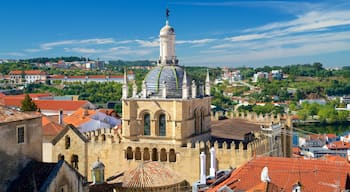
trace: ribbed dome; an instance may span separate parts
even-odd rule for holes
[[[167,96],[167,98],[181,98],[182,96],[182,87],[184,71],[181,67],[172,65],[167,65],[163,66],[158,66],[152,69],[147,75],[145,79],[147,87],[147,91],[150,95],[151,97],[154,96],[161,96],[162,90],[163,82],[166,82]],[[189,87],[191,80],[189,76],[187,76],[187,77],[187,84]]]
[[[175,32],[174,28],[167,24],[162,28],[161,27],[160,34],[161,35],[174,35],[175,33]]]
[[[162,164],[158,162],[152,161],[148,161],[140,164],[136,169],[130,170],[124,173],[122,184],[123,187],[128,188],[152,188],[156,187],[169,186],[173,185],[178,184],[184,181],[184,179],[182,179],[175,173],[169,168],[166,167]]]

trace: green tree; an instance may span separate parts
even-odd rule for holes
[[[26,94],[24,99],[21,104],[22,104],[21,107],[21,111],[36,111],[38,109],[37,106],[32,100],[28,94]]]

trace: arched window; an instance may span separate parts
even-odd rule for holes
[[[158,161],[158,153],[156,148],[153,148],[152,151],[152,161]]]
[[[70,147],[70,137],[67,135],[65,138],[65,149],[69,149]]]
[[[159,119],[159,136],[166,136],[166,119],[165,114],[160,114]]]
[[[141,160],[141,151],[139,147],[136,147],[135,152],[135,160]]]
[[[150,160],[150,156],[149,149],[148,148],[144,148],[143,156],[143,160],[147,161]]]
[[[176,154],[174,149],[170,149],[169,154],[169,162],[176,162]]]
[[[150,114],[146,113],[144,116],[143,120],[144,122],[144,135],[150,135]]]
[[[71,163],[72,167],[78,169],[78,164],[79,160],[78,155],[74,154],[71,156]]]
[[[196,135],[200,133],[200,127],[201,123],[200,120],[200,116],[197,110],[194,112],[194,123],[195,133]]]
[[[100,135],[102,136],[102,141],[105,141],[106,139],[106,135],[104,134]]]
[[[133,152],[131,147],[128,147],[126,153],[126,159],[129,160],[133,159]]]
[[[160,152],[160,161],[167,161],[167,156],[166,151],[163,147]]]
[[[204,115],[203,111],[201,111],[200,120],[200,133],[203,133],[203,125]]]

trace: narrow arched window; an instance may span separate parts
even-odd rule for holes
[[[167,161],[167,154],[165,149],[163,147],[160,152],[160,161]]]
[[[176,154],[174,149],[170,149],[169,154],[169,162],[176,162]]]
[[[204,115],[203,111],[201,111],[200,122],[200,133],[203,133],[203,125]]]
[[[129,160],[133,159],[133,152],[131,147],[128,147],[126,153],[126,159]]]
[[[144,148],[143,156],[143,160],[148,161],[146,160],[150,160],[150,156],[149,149],[148,148]]]
[[[135,152],[135,160],[141,160],[141,151],[139,147],[136,147]]]
[[[74,154],[71,156],[71,163],[72,167],[78,169],[78,165],[79,159],[78,155]]]
[[[143,118],[144,124],[144,135],[150,135],[150,113],[149,115],[148,113],[144,115],[144,120]]]
[[[166,119],[165,114],[161,114],[159,117],[159,136],[166,136]]]
[[[152,161],[158,161],[158,153],[156,148],[153,148],[152,151]]]
[[[70,137],[67,135],[65,138],[65,149],[69,149],[70,147],[70,142],[71,144],[70,139]]]

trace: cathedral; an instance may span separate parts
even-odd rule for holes
[[[247,144],[239,143],[216,142],[211,140],[210,126],[211,122],[211,102],[209,73],[208,70],[204,85],[194,81],[184,68],[179,65],[180,62],[176,56],[175,45],[175,29],[169,25],[168,14],[165,25],[161,28],[159,36],[160,40],[160,54],[156,65],[146,76],[142,83],[142,89],[138,93],[136,83],[132,88],[132,93],[129,93],[126,73],[124,77],[122,100],[122,127],[117,129],[107,129],[83,133],[71,126],[67,126],[65,130],[53,140],[52,158],[65,156],[79,159],[77,166],[80,173],[88,177],[88,181],[92,180],[91,166],[98,160],[104,164],[104,170],[105,178],[112,177],[129,169],[135,168],[142,163],[150,161],[155,161],[175,171],[190,183],[197,181],[200,175],[200,162],[199,155],[204,151],[207,159],[205,169],[209,173],[209,150],[212,146],[216,153],[216,167],[210,167],[215,170],[239,166],[251,159],[253,155],[265,153],[269,146],[268,139],[260,137]],[[70,145],[67,147],[65,140],[69,136]]]

